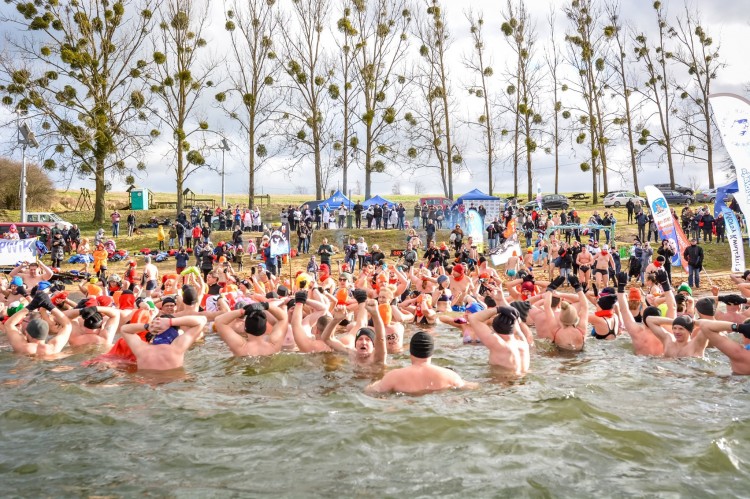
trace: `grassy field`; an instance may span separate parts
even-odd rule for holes
[[[333,246],[341,248],[345,236],[364,237],[370,246],[377,243],[387,256],[390,248],[403,248],[405,244],[405,233],[397,230],[366,230],[327,230],[316,231],[312,239],[311,250],[315,250],[325,236]],[[50,209],[69,222],[78,224],[84,236],[92,237],[100,225],[92,224],[93,210],[73,211],[78,194],[59,192],[50,205]],[[728,244],[706,243],[704,247],[706,269],[717,285],[728,290],[732,283],[727,278],[730,268],[730,254]],[[618,245],[631,244],[637,232],[636,225],[626,225],[627,216],[625,208],[604,210],[602,205],[574,205],[584,221],[595,211],[614,211],[617,221],[615,239]],[[311,196],[297,195],[271,196],[270,207],[264,204],[261,208],[264,223],[278,222],[282,207],[300,204],[309,200]],[[145,229],[141,235],[130,238],[121,235],[117,240],[118,249],[126,249],[132,253],[145,247],[157,249],[156,229]],[[135,211],[139,223],[144,223],[153,217],[161,219],[167,217],[174,219],[174,209]],[[107,202],[108,211],[116,208],[121,211],[128,206],[128,193],[108,193]],[[410,213],[412,205],[420,196],[408,195],[386,196],[391,201],[404,203],[407,208],[407,221],[411,218]],[[292,273],[305,269],[309,256],[303,255],[291,259]],[[231,239],[231,232],[215,232],[212,238],[214,242]],[[7,211],[0,213],[3,220],[18,220],[20,212]],[[174,194],[154,193],[155,201],[174,201]],[[241,196],[227,196],[228,203],[246,205],[246,199]],[[110,263],[109,271],[120,273],[124,271],[125,263]],[[174,271],[174,259],[159,264],[162,271]],[[449,230],[437,233],[437,241],[448,241]],[[678,281],[685,279],[687,275],[679,269],[674,272]],[[332,260],[334,269],[343,256],[335,255]],[[124,214],[120,232],[127,232]],[[289,265],[285,265],[282,273],[288,277],[290,270]],[[78,268],[82,266],[65,264],[63,269]],[[103,227],[107,235],[112,232],[106,222]],[[296,247],[296,236],[292,236],[291,247]],[[214,198],[218,202],[220,196],[201,196]],[[246,262],[245,271],[250,272]]]

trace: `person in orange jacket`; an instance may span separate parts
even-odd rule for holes
[[[99,278],[103,282],[107,282],[106,279],[107,264],[108,254],[104,248],[104,244],[98,244],[96,249],[93,253],[94,262],[93,263],[94,267],[94,271]]]

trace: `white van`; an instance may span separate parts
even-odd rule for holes
[[[45,223],[52,223],[62,228],[66,228],[70,229],[72,226],[72,224],[64,220],[55,213],[47,212],[26,212],[26,222]]]

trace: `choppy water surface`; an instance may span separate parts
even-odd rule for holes
[[[562,497],[688,496],[747,497],[749,480],[750,405],[746,378],[731,376],[725,357],[711,350],[707,358],[675,361],[634,357],[628,338],[610,342],[589,341],[583,354],[562,357],[540,343],[532,362],[533,372],[521,380],[508,380],[488,368],[486,348],[462,345],[457,334],[439,326],[435,363],[455,368],[465,379],[481,382],[479,390],[410,397],[372,398],[361,393],[370,376],[353,370],[346,359],[335,355],[282,354],[266,359],[231,359],[225,345],[215,336],[188,352],[185,371],[157,377],[115,368],[79,366],[95,354],[88,350],[51,362],[36,361],[4,351],[0,353],[0,488],[1,496],[163,496],[192,497],[277,495],[283,497],[383,497],[404,496],[492,497],[505,496]],[[391,358],[391,365],[404,365],[409,357]]]

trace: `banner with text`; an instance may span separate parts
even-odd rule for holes
[[[742,241],[742,234],[739,222],[733,211],[726,207],[722,207],[722,212],[724,216],[726,235],[731,250],[732,272],[743,272],[745,269],[745,262],[744,251]]]
[[[19,262],[23,261],[30,262],[35,261],[38,253],[36,245],[37,239],[33,238],[22,240],[12,240],[0,239],[0,266],[14,266]]]
[[[709,97],[715,120],[721,134],[723,143],[736,169],[738,193],[733,194],[746,218],[750,215],[750,101],[733,94],[714,94]]]
[[[668,204],[661,191],[653,185],[645,186],[645,191],[654,220],[659,230],[661,239],[667,239],[670,245],[675,252],[675,256],[672,260],[672,265],[682,265],[687,271],[687,262],[681,258],[682,251],[689,245],[682,230],[675,222]]]

